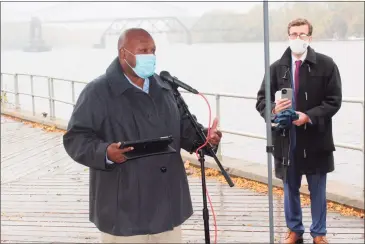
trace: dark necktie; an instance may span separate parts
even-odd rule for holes
[[[295,85],[295,101],[297,101],[297,96],[299,89],[299,73],[300,67],[302,63],[302,61],[301,60],[297,60],[296,62],[295,60],[295,75],[294,79]]]

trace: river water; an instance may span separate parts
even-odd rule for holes
[[[191,45],[167,43],[162,39],[156,41],[157,47],[157,71],[167,70],[173,75],[202,92],[211,92],[230,93],[255,96],[262,80],[264,72],[264,43],[210,44],[197,44]],[[1,51],[1,71],[12,73],[27,73],[88,82],[103,73],[112,60],[117,56],[115,41],[105,49],[75,48],[55,49],[51,52],[41,53],[27,53],[19,51]],[[316,50],[332,57],[337,64],[341,73],[344,97],[364,98],[364,41],[349,41],[347,42],[313,42],[312,47]],[[221,98],[221,128],[265,135],[265,123],[255,110],[255,101],[232,98]],[[363,141],[363,109],[360,104],[343,104],[340,111],[334,118],[334,137],[337,142],[362,145]],[[224,155],[262,164],[266,164],[266,141],[225,134],[223,142],[222,151]],[[335,154],[336,160],[336,171],[328,177],[338,179],[363,187],[364,164],[361,152],[338,148]],[[204,125],[208,122],[208,111],[207,106],[200,96],[184,95],[191,110]],[[55,98],[71,101],[71,85],[62,81],[55,81]],[[280,57],[287,46],[286,43],[275,42],[270,44],[270,59],[272,63]],[[56,116],[67,120],[72,112],[72,106],[56,103]],[[36,94],[47,95],[48,91],[46,79],[35,79],[34,90]],[[30,92],[30,83],[26,77],[19,77],[19,92]],[[49,106],[47,101],[40,99],[36,99],[36,112],[49,112]],[[29,97],[21,96],[20,101],[22,109],[31,109],[31,101]],[[2,86],[8,90],[13,90],[12,77],[4,76]],[[208,97],[211,105],[213,115],[215,115],[215,97]],[[76,85],[76,92],[77,96],[82,89],[84,85]],[[8,95],[9,104],[13,101],[12,95]]]

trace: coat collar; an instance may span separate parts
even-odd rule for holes
[[[124,74],[122,66],[120,64],[119,59],[120,58],[116,57],[109,66],[106,70],[106,76],[111,89],[115,96],[118,96],[122,94],[127,90],[130,89],[135,88],[127,79]],[[153,76],[149,77],[150,82],[150,86],[155,86],[161,89],[163,88],[168,90],[172,89],[171,88],[166,82],[162,81],[158,75],[154,74]]]
[[[290,47],[288,47],[280,59],[280,64],[283,65],[287,66],[291,66],[291,51]],[[307,51],[307,55],[305,61],[307,61],[313,64],[316,64],[316,54],[314,50],[309,46],[308,45]]]

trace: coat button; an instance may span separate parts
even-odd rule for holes
[[[163,166],[163,167],[160,168],[161,172],[164,173],[167,171],[167,168]]]

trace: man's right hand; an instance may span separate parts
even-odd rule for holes
[[[287,99],[280,99],[276,101],[276,105],[272,112],[274,113],[272,114],[277,114],[286,109],[290,108],[291,106],[291,100]]]
[[[125,156],[124,157],[124,153],[131,151],[135,148],[131,147],[120,149],[121,143],[122,142],[117,142],[119,143],[113,143],[108,146],[107,151],[107,156],[110,161],[117,163],[122,163],[126,161],[127,160]]]

